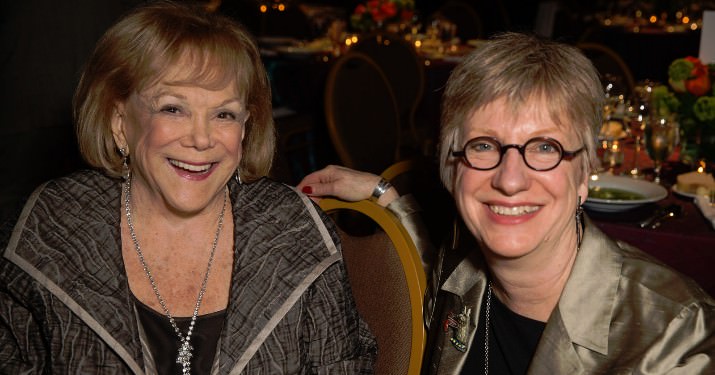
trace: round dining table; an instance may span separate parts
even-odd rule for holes
[[[661,185],[669,192],[663,200],[645,204],[632,209],[616,213],[602,212],[586,209],[587,214],[600,229],[613,238],[635,246],[696,281],[709,294],[715,296],[715,227],[703,214],[694,202],[694,196],[679,193],[673,189],[678,174],[689,172],[693,167],[680,162],[676,151],[663,168]],[[606,168],[601,173],[630,176],[629,172],[635,164],[635,149],[633,143],[624,143],[623,148],[623,162],[613,168]],[[679,206],[680,214],[662,220],[656,228],[641,227],[641,222],[650,217],[658,210],[673,205]],[[638,165],[642,173],[638,178],[653,181],[653,163],[643,149],[638,156]],[[712,164],[707,166],[709,171],[714,171]]]

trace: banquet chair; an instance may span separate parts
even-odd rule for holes
[[[351,47],[351,51],[360,52],[370,57],[380,68],[384,73],[391,87],[397,106],[400,119],[400,129],[401,145],[405,147],[403,154],[413,150],[420,150],[423,139],[423,132],[420,125],[416,123],[415,113],[422,99],[425,83],[425,77],[423,61],[415,50],[414,46],[399,35],[385,32],[377,32],[359,38],[358,42]]]
[[[378,228],[375,233],[365,236],[353,236],[339,229],[342,245],[342,252],[348,276],[359,313],[376,337],[379,349],[375,366],[375,374],[384,375],[419,374],[421,365],[426,336],[422,318],[422,303],[426,285],[426,276],[416,247],[405,228],[397,218],[385,208],[370,200],[347,202],[331,198],[325,198],[320,201],[320,207],[329,214],[343,211],[358,212],[375,222]]]
[[[576,45],[592,62],[603,80],[608,74],[621,80],[620,84],[620,88],[627,97],[633,93],[635,85],[635,81],[631,69],[617,52],[607,46],[600,43],[590,42],[583,42]]]
[[[399,135],[399,115],[391,87],[379,66],[367,55],[351,51],[338,59],[329,72],[325,92],[325,114],[329,135],[337,155],[344,166],[377,174],[396,161],[399,157],[400,142]]]

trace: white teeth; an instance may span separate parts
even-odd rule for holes
[[[489,207],[491,211],[499,215],[512,216],[516,216],[531,213],[536,211],[540,208],[537,206],[516,206],[512,207],[498,206],[490,205]]]
[[[179,161],[171,159],[170,158],[170,163],[175,166],[179,168],[187,170],[193,172],[204,172],[208,170],[211,166],[211,163],[202,165],[193,165],[189,164]]]

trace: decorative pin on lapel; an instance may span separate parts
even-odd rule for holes
[[[449,313],[443,324],[444,332],[448,332],[450,328],[454,331],[450,340],[454,347],[461,352],[467,352],[467,343],[466,345],[469,322],[469,317],[471,313],[471,309],[463,306],[461,313],[457,314],[451,311]]]

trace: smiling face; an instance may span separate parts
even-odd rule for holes
[[[453,193],[458,209],[468,228],[484,246],[485,255],[489,258],[514,259],[536,253],[552,256],[558,251],[574,251],[576,245],[574,216],[579,194],[584,202],[587,195],[587,174],[582,170],[581,155],[569,161],[564,159],[555,169],[548,171],[535,171],[526,166],[517,149],[509,149],[504,155],[500,165],[491,170],[481,171],[472,169],[459,162]],[[550,137],[560,142],[568,152],[582,148],[574,131],[563,125],[558,125],[543,111],[537,110],[545,107],[542,100],[530,99],[520,106],[517,114],[502,98],[475,111],[464,123],[460,142],[455,148],[460,149],[470,139],[480,136],[494,137],[502,144],[523,144],[533,137]]]
[[[245,105],[233,81],[219,88],[211,86],[204,87],[186,82],[186,77],[182,76],[181,64],[177,64],[156,83],[138,92],[133,93],[126,101],[117,105],[117,114],[112,121],[112,131],[118,148],[126,147],[130,155],[130,167],[132,171],[132,196],[144,204],[151,204],[156,209],[183,215],[200,213],[221,202],[226,184],[236,170],[241,159],[244,124],[248,117]]]

